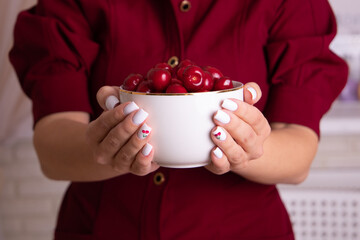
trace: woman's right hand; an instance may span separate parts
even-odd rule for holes
[[[112,87],[106,86],[99,89],[97,96],[97,100],[104,111],[97,119],[89,123],[87,131],[87,140],[93,152],[94,158],[97,163],[111,165],[117,171],[123,174],[131,172],[136,175],[145,175],[156,170],[160,166],[153,162],[154,151],[149,143],[151,136],[151,128],[145,124],[148,115],[144,110],[139,108],[134,102],[128,102],[119,104],[118,95],[118,87]]]

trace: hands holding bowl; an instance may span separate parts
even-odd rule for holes
[[[258,109],[253,106],[261,97],[261,92],[257,83],[248,83],[244,86],[240,83],[223,76],[219,70],[213,67],[200,67],[188,60],[183,60],[178,67],[173,69],[165,63],[161,63],[150,69],[146,77],[139,74],[132,74],[127,77],[121,87],[103,87],[98,91],[97,98],[99,103],[105,111],[97,119],[90,123],[88,130],[88,138],[93,150],[97,162],[101,164],[108,164],[121,173],[126,173],[130,172],[137,175],[145,175],[156,170],[159,166],[177,168],[186,168],[204,166],[213,173],[222,174],[237,168],[246,166],[248,161],[258,158],[262,155],[263,144],[270,132],[270,127],[266,119]]]

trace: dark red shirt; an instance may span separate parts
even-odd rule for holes
[[[64,111],[86,111],[96,118],[102,111],[95,99],[97,90],[104,85],[120,85],[129,73],[144,73],[156,63],[168,61],[174,55],[181,60],[187,58],[198,64],[218,67],[224,74],[244,83],[252,81],[259,83],[264,95],[256,106],[263,111],[269,122],[282,122],[300,124],[311,128],[319,135],[319,121],[346,83],[347,65],[329,50],[329,44],[335,35],[336,22],[327,0],[221,0],[192,0],[190,9],[186,13],[181,10],[181,0],[106,0],[40,0],[37,6],[20,14],[15,29],[15,43],[10,56],[24,90],[33,101],[34,121],[49,114]],[[173,169],[161,168],[156,172],[141,178],[130,174],[105,181],[90,183],[72,183],[65,196],[60,212],[55,236],[57,240],[106,239],[261,239],[293,240],[291,225],[286,211],[275,186],[254,183],[232,173],[216,176],[203,168],[185,169]],[[157,177],[163,180],[156,184]]]

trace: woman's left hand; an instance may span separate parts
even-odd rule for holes
[[[236,99],[227,99],[221,104],[222,109],[217,111],[214,115],[213,119],[216,125],[211,132],[211,137],[216,146],[211,153],[211,160],[210,164],[206,166],[208,170],[216,174],[223,174],[227,172],[246,167],[249,161],[259,158],[263,155],[263,145],[271,130],[269,123],[260,110],[253,106],[261,97],[261,91],[259,87],[256,83],[251,82],[244,85],[244,102]]]

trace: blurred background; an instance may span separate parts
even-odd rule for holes
[[[348,240],[360,240],[360,90],[359,86],[360,78],[360,0],[330,0],[338,21],[338,35],[332,44],[332,49],[346,60],[350,67],[350,74],[347,86],[321,123],[322,136],[318,153],[312,167],[311,173],[306,181],[298,186],[279,185],[280,192],[289,211],[296,235],[298,240],[327,240],[331,239]],[[30,102],[23,94],[8,60],[8,52],[12,44],[12,30],[18,12],[33,5],[36,0],[0,0],[0,133],[0,240],[48,240],[52,238],[52,234],[60,201],[68,183],[51,181],[42,176],[32,144],[32,127],[31,106]]]

